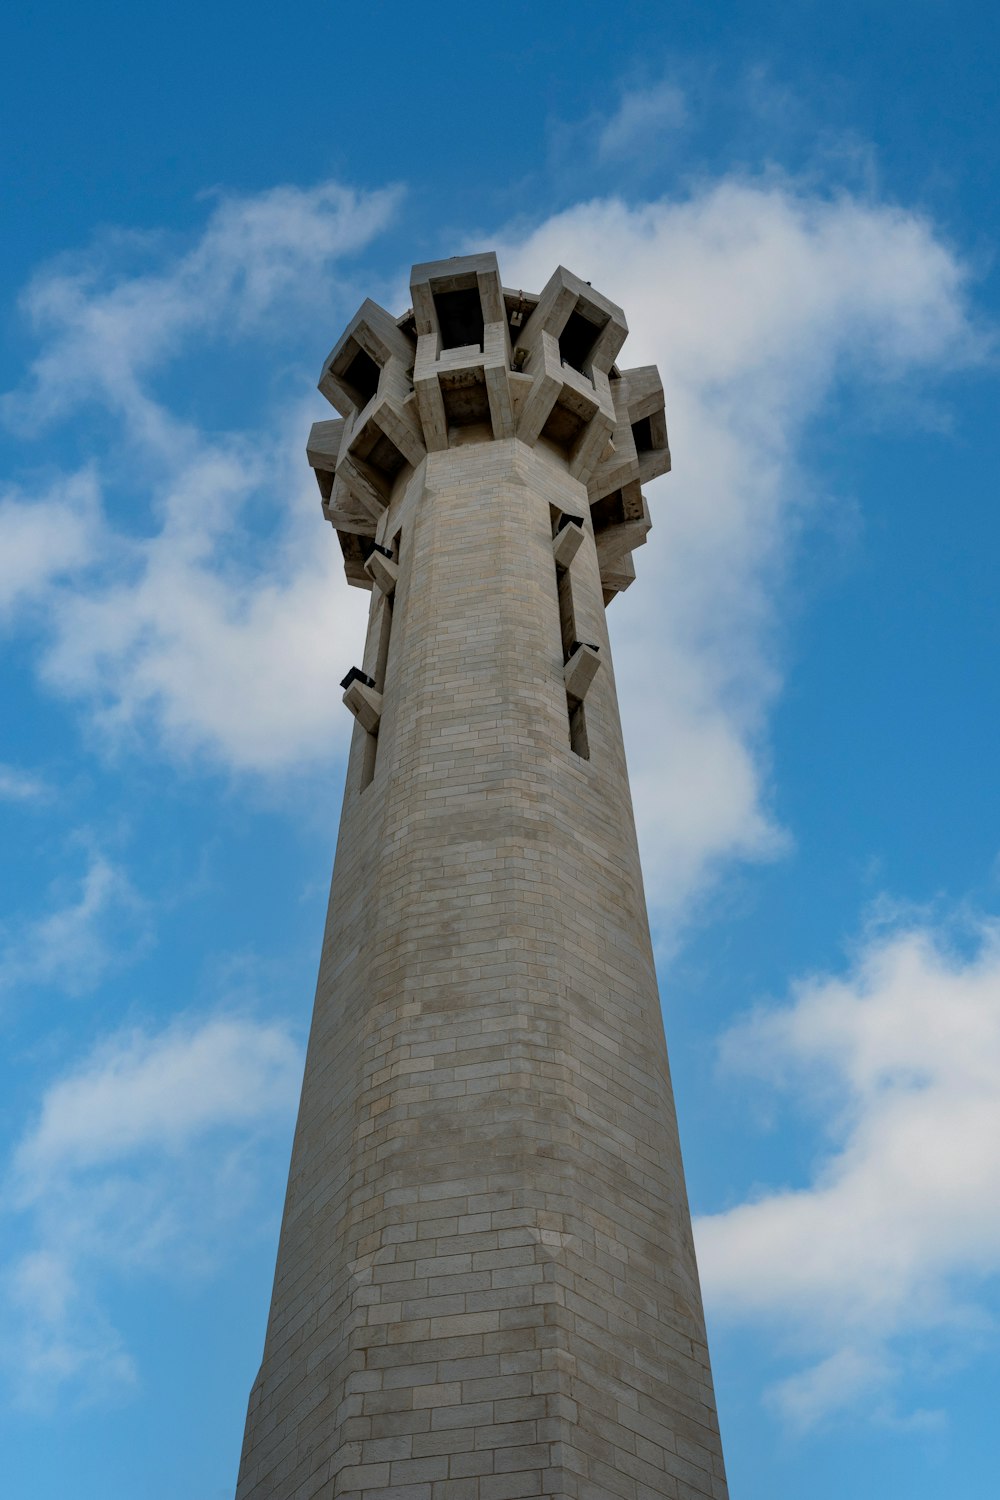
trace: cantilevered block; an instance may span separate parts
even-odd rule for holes
[[[411,280],[414,324],[417,334],[414,386],[428,452],[448,448],[450,429],[482,427],[484,438],[504,438],[513,435],[513,405],[510,384],[511,354],[506,305],[494,254],[469,256],[415,266]]]
[[[597,646],[578,641],[564,667],[564,678],[566,690],[569,697],[578,701],[583,701],[597,673],[600,663]]]
[[[637,579],[632,555],[628,553],[619,558],[605,569],[601,569],[601,583],[605,606],[609,604],[617,594],[626,590]]]
[[[346,689],[343,696],[344,703],[366,731],[370,733],[376,733],[381,718],[383,697],[381,693],[358,678],[354,678]]]
[[[313,422],[307,443],[307,460],[316,474],[323,500],[329,500],[332,491],[337,462],[345,427],[345,419],[332,419]]]
[[[416,467],[426,452],[414,403],[394,400],[391,393],[380,391],[363,411],[350,422],[343,441],[338,472],[356,493],[359,500],[374,515],[380,514],[389,501],[396,480],[407,466]]]
[[[645,498],[640,492],[639,497],[640,511],[638,515],[627,516],[623,504],[615,516],[599,526],[595,525],[595,540],[599,565],[602,571],[620,557],[643,545],[651,528],[651,520]]]
[[[529,354],[533,353],[543,331],[552,335],[557,339],[561,361],[582,373],[589,374],[596,370],[607,376],[627,335],[627,324],[622,309],[560,265],[549,280],[517,341]]]
[[[517,437],[532,445],[541,438],[553,444],[567,457],[570,474],[585,483],[601,458],[614,427],[615,413],[607,375],[596,368],[585,374],[562,361],[556,336],[543,329],[523,368],[533,378],[533,386],[521,408],[517,426]]]
[[[621,383],[624,388],[631,431],[636,450],[639,481],[645,483],[670,470],[671,464],[664,407],[664,395],[659,373],[654,365],[622,371]]]
[[[385,371],[395,362],[404,376],[413,367],[414,345],[387,311],[367,298],[325,361],[319,382],[319,389],[345,418],[363,410],[377,393]]]
[[[554,559],[558,567],[569,568],[583,540],[583,528],[582,519],[578,520],[569,516],[564,516],[553,542]]]
[[[385,551],[380,546],[374,546],[364,565],[366,573],[385,596],[389,597],[394,593],[398,579],[398,565],[392,558],[385,555]]]

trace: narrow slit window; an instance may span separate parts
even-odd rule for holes
[[[556,563],[555,567],[558,599],[563,663],[567,663],[577,641],[577,633],[571,574],[571,568]],[[570,744],[572,751],[582,759],[589,759],[589,746],[583,702],[567,692],[566,697]]]
[[[584,705],[582,701],[572,700],[568,698],[568,706],[571,750],[582,759],[589,759],[590,755]]]
[[[376,691],[384,694],[393,615],[394,595],[382,596],[375,625],[376,639],[375,664],[372,674]],[[362,763],[360,790],[365,790],[374,779],[378,745],[378,728],[366,732]],[[393,551],[398,558],[399,532],[394,539]]]

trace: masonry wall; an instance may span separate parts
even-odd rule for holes
[[[379,536],[399,539],[399,562],[374,773],[367,734],[355,731],[264,1358],[251,1400],[237,1499],[496,1500],[524,1496],[692,1500],[727,1496],[587,492],[556,453],[509,438],[432,452],[394,493]],[[582,513],[586,534],[570,570],[578,637],[600,646],[601,666],[585,700],[590,759],[570,748],[550,507]],[[374,676],[384,601],[375,593],[366,667]]]

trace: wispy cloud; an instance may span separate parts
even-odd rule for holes
[[[35,1122],[16,1147],[10,1171],[9,1206],[26,1218],[30,1248],[4,1271],[4,1289],[13,1324],[2,1358],[19,1401],[45,1407],[63,1390],[81,1400],[96,1400],[137,1379],[135,1364],[97,1292],[103,1274],[112,1270],[118,1278],[203,1272],[212,1266],[218,1238],[227,1239],[256,1203],[260,1153],[277,1124],[291,1118],[301,1074],[301,1051],[282,1026],[234,1016],[215,1016],[199,1022],[181,1021],[160,1032],[132,1030],[107,1038],[45,1092]]]
[[[0,996],[28,988],[53,987],[69,994],[82,994],[93,988],[109,970],[129,960],[145,939],[145,907],[125,872],[96,849],[89,854],[87,867],[70,895],[61,883],[54,892],[54,904],[43,915],[29,919],[9,918],[0,932]]]
[[[4,415],[14,425],[37,426],[57,416],[68,405],[101,401],[124,414],[147,442],[165,437],[164,417],[143,381],[154,367],[179,355],[191,337],[237,339],[287,309],[329,305],[330,281],[339,260],[363,247],[390,219],[400,195],[392,189],[361,193],[328,181],[307,190],[283,185],[254,196],[219,195],[201,234],[192,247],[180,250],[158,236],[111,236],[83,254],[66,257],[37,274],[23,297],[23,308],[43,343],[24,387],[4,398]],[[136,272],[122,265],[145,260],[146,268]]]
[[[783,1341],[788,1358],[799,1366],[770,1393],[783,1415],[802,1426],[863,1402],[877,1414],[889,1407],[901,1340],[928,1340],[926,1360],[932,1362],[932,1335],[984,1331],[994,1323],[981,1297],[1000,1266],[1000,922],[981,922],[973,952],[956,949],[940,931],[910,925],[870,938],[844,977],[818,976],[796,985],[790,1004],[761,1011],[727,1035],[724,1056],[729,1069],[759,1074],[820,1120],[828,1139],[806,1185],[764,1191],[757,1198],[700,1220],[696,1227],[702,1279],[715,1315],[764,1325]]]
[[[685,96],[681,89],[667,79],[648,86],[632,88],[624,92],[617,108],[600,129],[597,140],[598,156],[604,161],[640,152],[659,154],[662,136],[681,127],[687,118]]]
[[[44,779],[33,773],[22,770],[9,764],[0,763],[0,802],[21,803],[36,803],[46,801],[50,795],[50,787]]]

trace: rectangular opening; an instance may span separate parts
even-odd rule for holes
[[[576,443],[585,429],[587,422],[586,416],[572,409],[561,401],[556,402],[543,427],[541,436],[567,454],[571,454]]]
[[[388,502],[395,478],[406,465],[406,458],[396,445],[383,431],[374,419],[370,419],[353,439],[350,446],[350,455],[353,460],[367,465],[370,472],[369,477],[384,500]]]
[[[458,372],[450,372],[441,378],[440,385],[446,416],[449,427],[473,426],[490,422],[490,409],[484,374],[481,367],[473,370]]]
[[[640,454],[653,451],[654,445],[651,429],[651,418],[647,416],[632,424],[631,429],[636,448],[637,454]]]
[[[620,488],[591,505],[591,515],[596,536],[611,527],[622,524],[625,520],[624,498]]]
[[[359,346],[357,351],[341,377],[343,384],[348,387],[357,404],[359,410],[366,406],[377,391],[381,372],[378,364]]]
[[[584,367],[596,344],[604,325],[598,325],[583,315],[578,307],[571,314],[558,340],[562,362],[581,373],[585,373]]]
[[[467,289],[433,293],[433,297],[441,336],[441,346],[443,350],[473,345],[482,350],[484,337],[484,321],[478,285]]]
[[[575,614],[573,603],[570,569],[556,565],[556,572],[563,657],[564,663],[568,661],[576,636]]]

